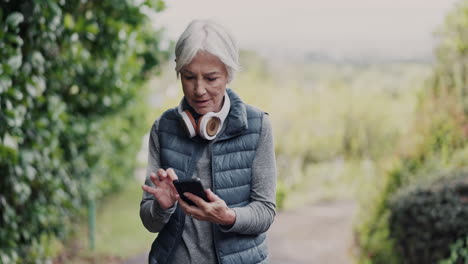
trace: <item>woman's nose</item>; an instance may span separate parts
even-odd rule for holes
[[[196,81],[195,90],[195,95],[198,96],[202,96],[206,93],[206,89],[204,84],[202,80],[198,80]]]

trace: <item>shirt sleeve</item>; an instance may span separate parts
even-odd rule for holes
[[[143,190],[143,196],[140,205],[140,217],[144,226],[148,231],[156,233],[161,231],[166,223],[167,223],[175,210],[177,205],[177,202],[171,207],[165,210],[160,207],[158,202],[153,195]],[[151,129],[149,139],[149,146],[148,161],[145,184],[154,187],[155,186],[149,177],[152,172],[156,173],[160,166],[160,150],[158,136],[158,120],[156,120]]]
[[[262,129],[254,160],[252,166],[251,193],[250,197],[251,201],[247,206],[234,208],[233,209],[236,215],[236,221],[231,227],[219,226],[223,232],[235,232],[243,234],[259,234],[267,231],[273,222],[276,214],[276,180],[277,176],[273,137],[272,129],[269,117],[266,113],[262,121]]]

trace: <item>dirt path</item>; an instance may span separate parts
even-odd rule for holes
[[[349,255],[352,238],[352,221],[356,208],[355,203],[350,201],[335,201],[311,205],[298,209],[280,212],[277,216],[272,226],[268,232],[270,256],[273,264],[285,263],[292,264],[312,264],[316,263],[320,264],[324,263],[329,264],[352,264],[351,259]]]
[[[352,264],[349,254],[352,237],[352,219],[356,209],[355,203],[350,201],[334,201],[306,206],[299,209],[279,212],[273,224],[268,232],[268,239],[270,255],[272,264],[280,264],[284,263],[291,264]],[[147,254],[133,257],[124,262],[124,264],[144,264],[147,260]]]

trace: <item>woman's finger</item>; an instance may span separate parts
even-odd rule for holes
[[[151,171],[150,177],[151,183],[152,181],[154,185],[157,186],[159,185],[160,181],[159,177],[158,177],[152,172]]]
[[[156,197],[158,199],[162,196],[164,191],[160,188],[156,188],[146,185],[142,185],[143,190],[144,190]]]
[[[170,168],[166,170],[167,173],[171,180],[172,181],[177,180],[178,178],[175,172],[172,168]]]
[[[162,176],[161,179],[161,183],[165,183],[174,195],[175,194],[177,193],[177,191],[174,185],[173,186],[173,181],[169,175],[164,171],[165,176]],[[159,171],[158,172],[159,174]]]
[[[205,190],[206,193],[208,198],[211,202],[214,202],[218,200],[222,200],[221,198],[214,193],[209,189]]]
[[[176,195],[177,201],[178,201],[180,206],[184,212],[188,215],[192,215],[193,213],[193,208],[180,197],[180,195]]]
[[[188,192],[185,192],[184,195],[189,199],[194,202],[197,206],[203,210],[207,207],[207,202],[203,200],[203,199],[198,196]]]
[[[142,189],[147,192],[151,194],[156,195],[157,193],[157,189],[153,187],[146,185],[142,185]]]
[[[203,219],[206,215],[203,210],[196,206],[192,206],[190,205],[181,198],[180,195],[177,195],[177,198],[181,207],[186,214],[196,218],[199,219]]]
[[[158,169],[157,173],[159,177],[159,178],[161,181],[168,176],[167,175],[167,174],[165,170],[161,168],[159,169]]]
[[[171,189],[174,194],[178,194],[178,192],[174,185],[172,181],[170,181],[169,185]]]

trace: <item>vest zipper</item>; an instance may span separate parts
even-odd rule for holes
[[[212,180],[211,185],[211,189],[214,194],[216,190],[215,187],[214,167],[214,161],[212,149],[212,148],[213,143],[209,144],[209,153],[211,160],[211,178]],[[216,224],[213,223],[211,226],[212,226],[212,230],[213,242],[215,250],[216,257],[218,262],[218,264],[222,264],[221,263],[218,250],[216,236]]]

